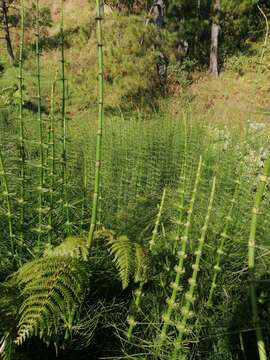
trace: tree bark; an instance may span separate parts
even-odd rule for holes
[[[212,23],[211,36],[210,60],[210,73],[216,78],[218,78],[219,74],[218,69],[218,41],[220,30],[220,17],[221,7],[220,0],[214,0],[214,11]]]
[[[15,58],[13,50],[12,44],[9,27],[8,18],[8,7],[7,0],[1,0],[0,4],[2,15],[2,21],[3,29],[6,45],[7,52],[9,60],[11,65],[14,65],[15,63]]]

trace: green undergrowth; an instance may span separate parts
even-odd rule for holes
[[[143,16],[121,17],[116,13],[105,19],[104,60],[105,116],[103,125],[103,109],[101,16],[97,16],[98,25],[99,65],[97,69],[94,12],[81,27],[64,24],[64,16],[57,25],[44,34],[38,0],[35,9],[36,19],[24,42],[23,20],[18,64],[12,69],[4,60],[0,80],[0,306],[0,357],[5,360],[61,358],[180,360],[252,360],[259,359],[257,342],[264,345],[267,353],[260,352],[260,360],[265,360],[269,354],[269,224],[269,126],[265,117],[259,122],[248,120],[245,125],[236,122],[229,128],[221,123],[208,121],[205,111],[190,111],[192,98],[185,92],[185,107],[161,111],[155,66],[157,55],[155,43],[162,35],[169,48],[173,39],[151,26],[144,33]],[[238,66],[232,58],[227,68],[237,73]],[[211,83],[222,87],[222,79]],[[98,77],[100,86],[99,101],[97,101]],[[99,122],[95,111],[99,103]],[[94,235],[89,242],[89,227]],[[246,67],[245,59],[237,58]],[[181,66],[174,73],[184,70]],[[188,74],[183,77],[189,83]]]
[[[241,130],[208,124],[187,113],[172,119],[162,113],[145,117],[140,114],[126,117],[117,115],[107,117],[104,129],[101,192],[96,239],[89,255],[84,241],[89,227],[94,178],[96,122],[83,117],[78,124],[75,119],[68,121],[67,157],[66,161],[69,216],[68,227],[61,189],[61,137],[58,112],[55,113],[54,145],[48,140],[49,118],[44,112],[44,177],[41,227],[37,228],[39,221],[39,143],[35,137],[39,134],[30,111],[25,110],[26,155],[25,174],[25,215],[22,229],[19,221],[20,207],[18,200],[20,185],[16,122],[13,116],[17,107],[12,105],[12,111],[3,110],[1,124],[1,152],[3,160],[1,174],[2,195],[1,200],[1,260],[0,264],[1,286],[4,290],[0,303],[1,334],[5,348],[16,354],[25,353],[32,359],[31,344],[38,337],[48,344],[55,345],[58,353],[66,358],[75,351],[113,359],[125,357],[132,359],[173,359],[178,344],[182,359],[241,359],[242,354],[256,356],[256,346],[249,339],[255,339],[248,299],[247,244],[253,199],[264,160],[268,152],[269,131],[266,125],[252,125]],[[267,285],[269,218],[268,214],[269,196],[266,192],[260,212],[257,235],[257,267],[256,272],[260,319],[264,334],[268,332],[268,301]],[[55,164],[52,184],[50,175],[52,146]],[[185,272],[177,279],[182,256]],[[198,274],[193,273],[196,260],[200,265]],[[177,292],[176,298],[171,299],[174,287]],[[24,342],[30,344],[30,349],[23,346]],[[214,177],[215,187],[210,194]],[[160,211],[161,198],[166,190]],[[183,251],[183,239],[187,242]]]

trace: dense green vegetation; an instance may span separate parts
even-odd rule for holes
[[[269,227],[269,175],[270,169],[268,111],[264,110],[262,121],[249,120],[258,115],[249,113],[245,124],[235,118],[234,123],[208,121],[203,113],[194,110],[189,88],[196,73],[208,66],[212,4],[208,1],[170,1],[164,27],[141,26],[151,5],[136,1],[114,1],[108,3],[104,17],[98,5],[96,14],[92,3],[87,4],[86,18],[82,17],[80,26],[74,26],[66,3],[61,0],[54,14],[48,1],[15,2],[9,13],[16,29],[11,38],[14,47],[15,63],[9,59],[6,49],[1,48],[0,103],[0,359],[82,359],[191,360],[266,360],[270,355]],[[220,59],[225,68],[241,76],[241,71],[250,71],[254,83],[262,82],[267,70],[268,46],[263,14],[267,16],[267,2],[245,0],[233,5],[231,1],[222,1],[222,35]],[[162,50],[169,57],[167,91],[163,92],[157,73],[157,55]],[[189,50],[183,59],[178,59],[179,41],[189,41]],[[181,94],[177,93],[176,84],[181,87]],[[175,96],[182,100],[175,105]]]

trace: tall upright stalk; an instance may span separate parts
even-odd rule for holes
[[[100,183],[101,170],[102,148],[102,135],[103,131],[104,111],[104,74],[103,51],[103,47],[102,24],[102,4],[100,0],[96,0],[96,11],[97,33],[98,59],[99,67],[99,102],[98,128],[97,133],[96,156],[95,173],[94,190],[92,208],[91,221],[88,239],[88,246],[91,247],[93,240],[96,226],[97,218],[97,212],[99,199]]]
[[[40,40],[40,19],[39,0],[36,0],[36,30],[35,34],[36,38],[36,67],[37,75],[36,73],[37,81],[37,99],[38,111],[39,135],[39,154],[40,158],[39,171],[39,175],[38,198],[38,209],[37,207],[38,215],[38,226],[37,230],[38,234],[38,247],[39,249],[41,239],[42,231],[43,207],[43,194],[44,188],[43,190],[44,180],[44,154],[43,131],[43,125],[41,111],[41,80],[40,57],[40,48],[39,44]]]
[[[24,22],[24,0],[21,0],[20,6],[21,14],[21,29],[20,40],[19,63],[19,77],[18,75],[19,83],[19,141],[20,163],[20,196],[18,200],[20,207],[20,216],[19,220],[20,226],[20,238],[23,242],[24,227],[25,215],[25,169],[26,159],[25,144],[24,127],[23,104],[23,63],[24,41],[24,33],[25,29]]]
[[[102,178],[100,178],[99,196],[98,203],[98,208],[97,213],[98,211],[97,220],[97,227],[99,227],[99,229],[102,225]]]
[[[71,228],[70,215],[68,197],[67,171],[67,128],[66,105],[66,89],[65,66],[65,61],[64,38],[64,0],[61,0],[61,10],[60,33],[61,57],[60,61],[61,63],[61,80],[62,88],[61,111],[61,115],[62,137],[62,180],[62,198],[66,222],[65,223],[67,232],[69,235]]]
[[[49,173],[49,205],[48,228],[48,243],[50,244],[52,243],[53,227],[53,212],[54,202],[55,168],[56,155],[55,150],[55,84],[55,80],[51,89],[51,98],[50,121],[48,145],[49,145],[48,161]]]
[[[6,210],[7,210],[5,214],[7,218],[8,224],[9,233],[10,247],[11,252],[14,257],[15,253],[14,234],[13,228],[13,224],[12,219],[13,216],[11,204],[10,193],[8,179],[6,171],[3,157],[2,152],[2,144],[0,144],[0,175],[2,179],[4,189],[2,193],[5,200],[6,206]]]
[[[150,251],[152,251],[156,243],[156,239],[158,234],[158,226],[159,228],[161,218],[164,205],[166,193],[166,188],[164,188],[162,195],[161,201],[160,203],[158,212],[154,228],[153,230],[151,239],[149,243],[150,247]]]
[[[185,226],[183,237],[181,239],[181,248],[178,254],[179,257],[178,264],[175,268],[175,272],[176,274],[174,282],[171,285],[172,289],[172,293],[170,297],[167,301],[168,306],[163,316],[163,324],[159,338],[157,342],[158,351],[161,348],[167,336],[168,329],[171,324],[171,320],[172,314],[174,309],[177,296],[180,290],[180,281],[182,277],[185,272],[184,263],[186,256],[186,251],[191,223],[195,201],[197,196],[198,187],[201,175],[202,163],[202,158],[200,158],[197,170],[195,182],[189,206],[187,220]]]
[[[182,169],[180,179],[180,199],[178,209],[178,215],[176,233],[174,241],[173,252],[174,255],[176,252],[177,247],[179,244],[180,233],[182,228],[183,222],[184,207],[185,197],[186,186],[187,176],[187,124],[187,120],[185,115],[184,120],[184,152]]]
[[[187,322],[191,315],[190,309],[195,300],[195,289],[197,285],[197,279],[200,267],[200,263],[203,249],[205,241],[207,231],[212,210],[215,191],[216,182],[216,178],[214,177],[208,206],[204,223],[201,233],[197,250],[195,252],[196,257],[195,262],[192,266],[193,270],[192,277],[188,279],[189,284],[189,288],[185,296],[185,303],[181,310],[182,314],[182,318],[179,324],[177,324],[178,336],[175,342],[175,347],[173,351],[172,356],[169,360],[179,360],[179,351],[181,351],[183,337],[186,330],[186,326]]]
[[[85,214],[87,203],[86,205],[87,189],[87,174],[86,157],[84,153],[83,156],[83,170],[82,187],[83,195],[81,213],[81,231],[83,231],[85,218]]]
[[[233,197],[231,200],[231,203],[228,214],[225,218],[225,224],[222,232],[220,236],[220,241],[216,254],[216,263],[214,267],[214,269],[208,300],[208,305],[211,306],[214,293],[215,290],[217,285],[217,277],[221,270],[220,263],[221,265],[221,260],[224,253],[223,249],[225,244],[225,240],[230,239],[230,237],[228,233],[230,225],[231,224],[233,220],[232,215],[234,209],[237,202],[238,195],[240,188],[240,181],[238,180],[237,179],[234,192]]]
[[[156,239],[158,234],[158,230],[160,223],[166,195],[166,188],[164,188],[162,195],[161,201],[159,207],[157,216],[151,239],[149,243],[149,247],[151,252],[153,251],[153,248],[156,244]],[[134,292],[134,301],[135,310],[138,312],[140,308],[140,305],[143,292],[143,289],[145,282],[142,278],[139,282],[139,286],[137,288]],[[132,335],[134,329],[137,323],[133,315],[128,315],[127,320],[129,326],[126,335],[128,339],[130,339]]]
[[[263,194],[265,189],[267,179],[270,174],[270,152],[264,164],[263,174],[259,178],[259,182],[256,193],[253,207],[252,212],[249,238],[248,245],[248,265],[250,285],[250,297],[252,313],[252,319],[254,326],[256,330],[256,334],[257,344],[259,355],[260,360],[267,360],[266,350],[261,327],[260,328],[259,320],[255,280],[256,282],[255,266],[256,244],[256,236],[257,224],[260,206],[262,201]]]

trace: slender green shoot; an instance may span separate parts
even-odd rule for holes
[[[270,173],[270,152],[264,164],[263,174],[259,176],[259,182],[256,193],[254,202],[254,206],[252,212],[250,230],[248,245],[248,265],[250,285],[250,297],[252,313],[252,319],[254,326],[256,330],[256,335],[258,351],[260,360],[267,360],[266,348],[261,327],[260,328],[258,309],[256,293],[256,274],[255,269],[256,247],[256,238],[257,224],[260,207],[262,201],[263,195],[265,189],[266,183]]]
[[[163,324],[159,338],[157,344],[158,349],[160,349],[167,337],[168,328],[171,324],[171,318],[175,305],[177,295],[181,289],[180,285],[180,281],[182,276],[185,272],[184,265],[184,261],[186,257],[186,250],[188,242],[189,234],[194,206],[198,190],[198,187],[201,175],[202,165],[202,157],[200,157],[196,175],[195,183],[193,189],[188,211],[188,215],[184,230],[184,234],[181,240],[181,248],[178,253],[179,259],[178,264],[175,268],[176,275],[174,281],[171,285],[172,289],[171,297],[167,299],[168,306],[164,315],[163,316]]]
[[[83,197],[82,201],[81,216],[81,221],[80,223],[81,227],[81,231],[83,230],[84,226],[85,215],[86,209],[87,203],[86,205],[87,191],[87,170],[86,161],[86,157],[87,156],[83,155],[83,172],[82,177],[83,175],[82,183]]]
[[[220,242],[217,250],[216,259],[216,263],[214,267],[214,269],[210,290],[208,300],[208,305],[211,306],[214,292],[217,286],[217,277],[221,270],[220,263],[221,265],[221,260],[224,253],[223,248],[224,248],[225,240],[231,239],[228,233],[230,225],[233,221],[232,215],[236,204],[237,204],[238,193],[239,193],[240,182],[239,179],[236,183],[234,192],[233,197],[231,200],[231,203],[228,214],[225,218],[225,224],[222,232],[220,236],[221,236]]]
[[[24,0],[21,0],[20,4],[21,18],[20,46],[19,55],[19,77],[18,75],[19,83],[19,142],[20,164],[20,195],[18,201],[20,208],[19,222],[20,224],[20,240],[23,241],[24,232],[25,212],[25,173],[26,157],[25,144],[24,125],[23,102],[24,104],[23,93],[23,64],[24,42],[25,25],[24,22],[25,13],[24,6]]]
[[[100,228],[102,225],[102,178],[100,178],[100,184],[99,193],[98,208],[97,225]]]
[[[183,224],[184,205],[185,197],[186,185],[187,173],[186,175],[187,169],[187,120],[185,115],[184,117],[184,157],[180,179],[180,199],[178,209],[179,209],[179,213],[177,221],[176,235],[175,237],[173,250],[173,254],[175,254],[179,241],[181,229]]]
[[[156,239],[158,234],[158,230],[160,223],[166,195],[166,188],[164,188],[156,220],[154,229],[153,230],[151,239],[149,243],[150,247],[150,251],[153,251],[153,249],[156,243]],[[134,305],[138,312],[140,306],[143,289],[143,287],[145,283],[145,281],[141,280],[137,289],[135,290],[134,295]],[[127,319],[127,320],[129,327],[127,333],[127,338],[130,339],[132,335],[134,329],[137,323],[133,316],[129,315]]]
[[[39,184],[37,189],[38,191],[38,209],[37,207],[38,215],[38,228],[36,229],[38,234],[38,239],[37,248],[39,249],[42,233],[43,232],[42,225],[43,216],[44,188],[44,156],[43,127],[43,123],[41,111],[41,78],[40,55],[40,15],[39,0],[36,0],[36,28],[35,32],[36,40],[36,62],[37,94],[37,100],[38,112],[37,112],[39,127],[39,154],[40,158],[39,171]]]
[[[49,136],[48,139],[48,156],[49,182],[49,203],[48,226],[48,243],[52,245],[53,235],[53,218],[54,202],[55,180],[56,151],[55,146],[55,88],[56,84],[54,80],[51,89],[50,114]]]
[[[0,175],[2,179],[3,185],[3,190],[2,194],[5,200],[6,207],[6,211],[5,214],[7,218],[9,235],[10,245],[10,249],[13,256],[15,255],[14,233],[13,226],[13,219],[12,221],[13,216],[11,202],[11,196],[9,188],[9,184],[2,153],[2,144],[0,144]]]
[[[166,188],[164,188],[161,200],[161,203],[160,203],[158,212],[154,228],[153,230],[151,239],[149,243],[150,247],[150,251],[153,251],[153,249],[156,243],[156,239],[158,234],[158,226],[159,228],[161,218],[164,205],[166,194]]]
[[[144,281],[140,281],[139,287],[135,290],[134,295],[134,305],[136,309],[137,313],[140,308],[141,301],[143,292],[143,287],[145,283]],[[135,316],[129,315],[127,319],[128,325],[129,325],[126,336],[129,340],[132,337],[133,331],[137,323],[134,317]]]
[[[97,33],[97,38],[99,70],[99,104],[98,127],[97,133],[96,156],[95,173],[94,190],[92,208],[91,221],[88,239],[88,247],[90,248],[93,242],[97,219],[97,214],[99,198],[100,184],[101,171],[102,149],[102,136],[103,132],[104,112],[104,72],[103,49],[102,19],[103,6],[100,0],[96,0],[96,11]]]
[[[71,229],[70,214],[70,205],[68,199],[68,191],[67,168],[67,128],[66,105],[66,89],[65,60],[64,37],[64,0],[61,0],[61,12],[60,31],[60,35],[61,57],[60,61],[61,63],[61,80],[62,88],[61,111],[62,138],[62,180],[61,178],[62,186],[62,198],[65,215],[65,223],[67,234],[70,234]]]
[[[195,262],[192,266],[193,270],[192,277],[188,281],[189,285],[189,289],[185,295],[185,303],[181,310],[182,318],[179,324],[177,324],[178,336],[175,342],[175,347],[172,356],[172,360],[179,360],[179,351],[181,351],[182,345],[183,335],[185,334],[187,321],[192,315],[190,309],[195,300],[195,295],[194,297],[195,290],[197,283],[197,278],[199,271],[200,262],[204,245],[209,222],[212,209],[215,191],[216,182],[216,178],[214,177],[208,206],[204,224],[202,230],[197,250],[195,252],[196,257]]]

